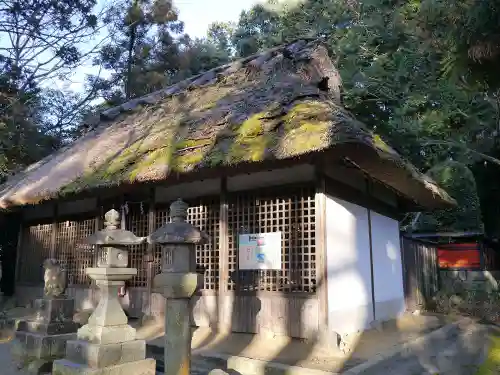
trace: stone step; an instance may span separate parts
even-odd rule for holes
[[[214,358],[208,358],[197,356],[193,356],[191,360],[191,374],[198,375],[207,375],[211,370],[216,369],[224,369],[226,365],[226,361]],[[164,370],[164,348],[152,345],[147,345],[147,357],[152,358],[156,360],[156,370],[158,374],[163,374]]]

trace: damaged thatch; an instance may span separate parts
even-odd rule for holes
[[[100,187],[105,187],[127,183],[164,180],[174,172],[187,173],[198,169],[237,165],[242,162],[258,162],[270,159],[285,159],[342,145],[364,152],[374,151],[374,157],[356,159],[355,154],[349,155],[361,167],[397,190],[427,206],[440,206],[452,203],[452,199],[432,182],[406,163],[378,137],[372,135],[339,106],[340,79],[325,50],[318,42],[301,40],[213,70],[142,98],[136,99],[102,113],[95,129],[63,150],[59,151],[15,176],[4,185],[0,193],[0,207],[5,207],[30,203]]]

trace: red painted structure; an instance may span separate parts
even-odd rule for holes
[[[481,258],[481,247],[479,243],[475,242],[470,242],[468,243],[460,243],[444,244],[438,245],[438,258],[439,268],[444,269],[481,269],[482,265]]]
[[[439,269],[483,270],[500,270],[500,243],[499,239],[486,238],[482,232],[435,232],[431,233],[411,233],[408,237],[414,239],[420,239],[435,244],[438,266]]]

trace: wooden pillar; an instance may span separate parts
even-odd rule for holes
[[[103,217],[103,211],[101,205],[101,201],[97,196],[96,200],[96,204],[94,222],[94,232],[100,231],[102,227]],[[95,280],[91,279],[90,286],[90,297],[92,302],[95,306],[99,297],[99,292]],[[92,267],[97,267],[98,258],[99,254],[97,247],[94,247],[93,254],[93,263]]]
[[[57,229],[58,231],[57,219],[58,213],[57,204],[54,204],[53,214],[53,218],[51,226],[52,226],[51,230],[50,251],[50,258],[56,258],[57,242],[56,243],[57,237]]]
[[[326,182],[320,166],[316,166],[315,177],[316,192],[315,193],[315,219],[316,223],[315,228],[316,250],[316,291],[319,309],[318,316],[318,328],[320,332],[325,330],[328,326],[328,289],[327,284],[328,278],[327,257],[326,234]]]
[[[145,310],[144,312],[146,316],[151,316],[152,312],[152,285],[154,276],[154,245],[147,243],[147,251],[145,256],[146,268],[147,286],[145,306]],[[156,217],[155,194],[155,188],[151,188],[148,210],[148,235],[152,233],[156,230]]]
[[[376,318],[376,306],[374,276],[374,262],[373,249],[372,230],[371,209],[367,207],[368,221],[369,243],[370,266],[371,286],[372,313],[372,318],[375,322]],[[368,177],[364,177],[366,178],[366,188],[368,200],[366,201],[370,202],[372,195],[371,196],[372,189],[372,185],[371,181]]]
[[[97,232],[100,230],[101,230],[101,225],[103,217],[102,212],[101,205],[100,207],[101,202],[100,202],[99,198],[97,198],[95,211],[94,226],[94,231]]]
[[[21,216],[19,229],[17,246],[16,251],[16,255],[15,274],[14,279],[16,283],[20,281],[19,275],[20,267],[20,262],[22,249],[22,245],[24,228],[22,215],[19,216]]]
[[[228,230],[228,205],[227,182],[227,178],[223,177],[221,180],[221,185],[219,219],[219,284],[217,294],[217,319],[218,329],[222,329],[229,323],[226,320],[230,317],[226,317],[224,313],[225,309],[224,307],[227,303],[226,299],[228,295],[229,269],[229,253]]]

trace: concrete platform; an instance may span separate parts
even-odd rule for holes
[[[319,341],[311,340],[300,340],[277,336],[243,334],[237,333],[224,334],[200,328],[194,329],[193,342],[193,348],[194,362],[198,368],[202,362],[200,358],[205,358],[205,368],[223,368],[229,365],[234,369],[242,368],[253,369],[249,373],[270,373],[272,367],[281,374],[304,373],[304,370],[321,373],[341,373],[402,345],[440,328],[456,319],[451,317],[431,315],[425,316],[406,315],[400,320],[379,324],[376,329],[366,331],[358,337],[353,336],[351,344],[353,348],[352,352],[346,352],[323,346]],[[148,352],[156,353],[155,357],[161,360],[163,353],[162,326],[160,322],[137,327],[139,336],[148,340]]]
[[[229,374],[248,375],[383,375],[393,374],[402,375],[430,374],[457,375],[473,375],[483,359],[483,353],[489,341],[484,339],[487,335],[487,329],[472,319],[462,318],[456,321],[401,345],[380,353],[355,366],[338,370],[322,370],[299,366],[286,365],[278,362],[259,360],[252,358],[213,353],[205,353],[201,356],[194,357],[192,374],[201,375],[207,375],[212,369],[221,369]]]
[[[454,321],[453,318],[442,316],[414,316],[406,315],[400,320],[380,324],[377,328],[365,332],[357,337],[353,335],[351,344],[353,348],[352,352],[344,352],[323,346],[319,341],[292,339],[281,336],[271,336],[264,334],[255,335],[238,333],[225,333],[215,332],[205,328],[198,328],[193,331],[193,356],[216,357],[235,357],[248,358],[269,363],[277,363],[287,366],[296,366],[323,371],[329,371],[340,372],[364,362],[377,355],[439,328],[448,323]],[[138,337],[148,340],[149,349],[161,354],[163,348],[163,327],[161,322],[152,322],[141,327],[137,326]]]
[[[65,359],[61,360],[58,360],[53,363],[52,375],[102,375],[121,374],[154,375],[156,374],[155,363],[154,359],[146,359],[139,361],[124,363],[103,368],[92,368],[82,365],[76,364]]]

